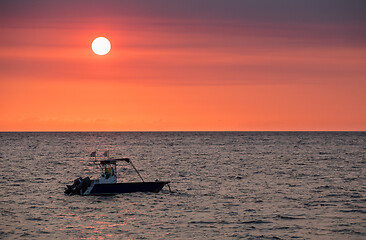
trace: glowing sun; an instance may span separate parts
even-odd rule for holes
[[[109,40],[107,38],[103,37],[99,37],[95,39],[94,40],[92,43],[92,49],[94,53],[99,55],[103,55],[107,54],[110,50],[111,48],[111,44]]]

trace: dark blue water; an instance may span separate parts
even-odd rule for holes
[[[366,239],[366,132],[200,132],[134,133],[130,132],[112,133],[87,133],[0,133],[0,239],[52,239],[56,238],[71,239]],[[113,157],[130,157],[145,180],[170,180],[173,193],[166,189],[159,193],[134,193],[106,197],[98,196],[64,196],[64,187],[78,177],[97,177],[98,172],[88,156],[95,149],[100,154],[109,149]],[[121,165],[119,172],[123,177],[123,181],[139,181],[138,175],[127,165]]]

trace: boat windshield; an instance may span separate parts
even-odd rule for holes
[[[114,168],[111,166],[106,166],[105,169],[105,173],[107,174],[114,175]]]

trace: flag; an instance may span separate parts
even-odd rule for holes
[[[109,151],[108,150],[104,152],[103,155],[104,156],[106,157],[109,156]]]
[[[91,153],[90,157],[96,157],[96,151],[95,151]]]

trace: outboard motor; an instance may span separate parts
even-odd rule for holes
[[[79,186],[80,186],[80,191],[81,189],[80,193],[84,193],[89,186],[91,185],[91,181],[89,177],[85,177],[87,178],[84,178],[81,182]]]
[[[66,188],[64,193],[68,195],[82,194],[82,193],[86,191],[87,188],[91,185],[91,181],[89,177],[87,177],[83,179],[80,177],[76,179],[75,179],[73,184],[71,185],[67,185],[67,188]]]

